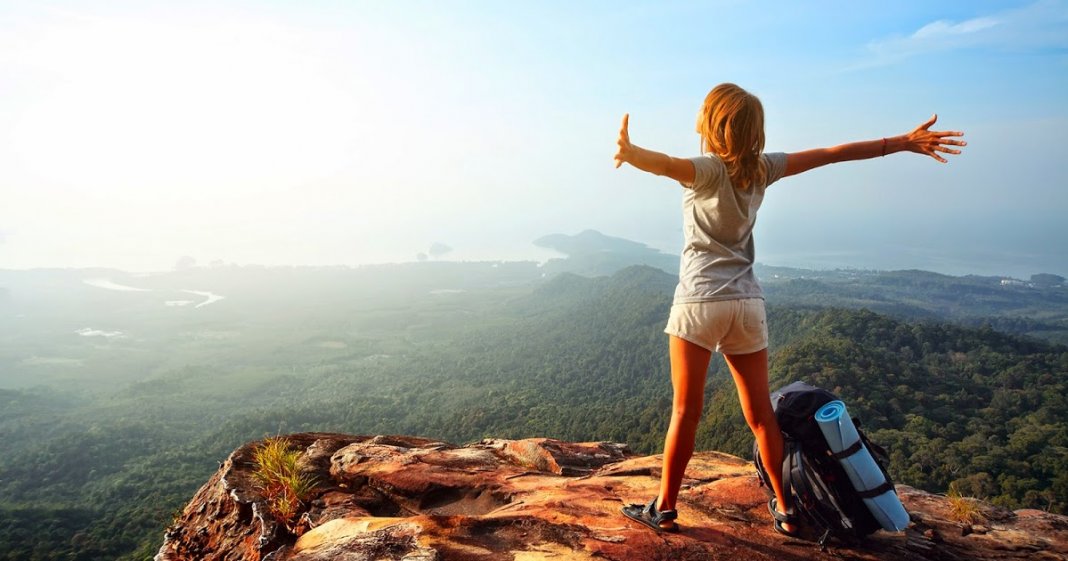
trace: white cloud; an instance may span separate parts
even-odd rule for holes
[[[867,54],[862,61],[847,68],[851,70],[889,65],[916,56],[955,50],[981,48],[1005,51],[1026,51],[1068,48],[1068,0],[1040,0],[1024,7],[968,19],[957,22],[941,19],[926,24],[910,34],[892,36],[874,40],[867,44]]]
[[[997,25],[1002,22],[994,18],[986,17],[978,17],[955,24],[946,20],[938,20],[924,26],[915,32],[910,38],[913,40],[922,40],[935,39],[946,36],[959,35],[977,32]]]

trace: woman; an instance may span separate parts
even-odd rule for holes
[[[665,441],[660,494],[648,504],[623,507],[624,514],[657,530],[678,531],[676,502],[684,471],[694,449],[696,431],[702,410],[705,379],[712,352],[722,352],[731,371],[745,418],[756,439],[775,494],[769,503],[776,531],[792,536],[798,530],[780,479],[784,443],[769,399],[767,333],[763,295],[752,268],[754,261],[753,226],[767,187],[777,180],[832,163],[873,158],[904,151],[925,154],[945,164],[942,154],[960,154],[953,146],[965,146],[961,132],[930,132],[937,115],[907,134],[792,153],[763,153],[765,141],[762,104],[755,96],[733,84],[720,84],[709,92],[698,116],[696,130],[700,136],[703,155],[685,160],[632,145],[628,130],[629,115],[624,115],[614,159],[617,168],[625,162],[641,170],[671,178],[686,187],[683,197],[684,246],[679,278],[667,326],[674,398],[672,417]]]

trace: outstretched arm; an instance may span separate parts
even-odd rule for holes
[[[907,134],[875,140],[864,141],[845,144],[829,148],[822,148],[787,154],[785,176],[795,175],[824,165],[846,161],[874,158],[897,152],[908,151],[927,155],[942,163],[948,162],[938,153],[953,154],[960,154],[960,150],[948,146],[966,146],[966,142],[953,137],[964,136],[962,131],[930,131],[929,128],[937,121],[937,115],[933,115],[930,119]]]
[[[625,113],[617,142],[618,148],[614,157],[616,169],[623,163],[628,163],[641,170],[655,174],[669,177],[686,185],[692,185],[695,178],[695,171],[693,163],[686,159],[675,158],[668,155],[639,147],[631,144],[628,131],[629,115]]]

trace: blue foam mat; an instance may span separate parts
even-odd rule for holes
[[[861,439],[842,401],[831,401],[817,411],[815,418],[832,452],[836,453],[848,448]],[[855,489],[862,491],[873,489],[885,483],[886,479],[882,471],[866,447],[862,447],[858,452],[839,460]],[[884,529],[892,531],[903,531],[908,525],[909,517],[894,490],[890,490],[873,498],[862,499],[871,513]]]

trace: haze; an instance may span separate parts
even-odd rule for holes
[[[0,18],[0,268],[107,266],[137,271],[170,269],[184,255],[203,263],[323,265],[411,261],[437,243],[452,247],[439,260],[543,259],[531,240],[546,234],[594,229],[676,254],[681,246],[678,185],[611,164],[621,114],[629,112],[634,143],[684,157],[698,153],[693,119],[706,91],[721,81],[733,81],[761,96],[767,112],[768,151],[790,151],[903,133],[937,111],[940,127],[966,130],[967,151],[946,165],[909,154],[818,170],[772,187],[758,223],[757,258],[764,263],[808,267],[920,268],[956,274],[1068,273],[1065,133],[1068,121],[1068,1],[876,4],[767,2],[665,3],[367,2],[1,3]]]

